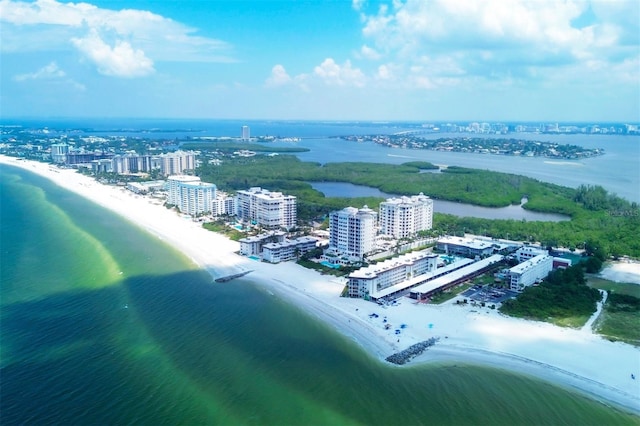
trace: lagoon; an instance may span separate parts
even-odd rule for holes
[[[529,211],[522,208],[522,205],[512,205],[505,207],[496,208],[477,206],[473,205],[442,200],[434,200],[434,213],[440,213],[449,214],[461,217],[472,217],[488,219],[504,219],[534,221],[551,221],[555,222],[569,220],[568,216],[558,214]],[[340,182],[310,182],[313,188],[321,192],[328,197],[373,197],[388,198],[398,196],[391,194],[385,193],[376,188],[348,183]]]

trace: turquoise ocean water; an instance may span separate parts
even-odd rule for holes
[[[448,364],[399,368],[386,365],[368,356],[359,346],[246,280],[221,285],[212,283],[211,277],[162,242],[113,214],[26,171],[0,165],[0,253],[0,417],[2,424],[254,424],[258,425],[309,424],[485,424],[489,425],[540,424],[638,424],[638,419],[573,393],[531,378],[487,368]]]

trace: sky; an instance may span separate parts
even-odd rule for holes
[[[463,121],[640,122],[640,1],[636,0],[288,0],[93,0],[73,3],[53,0],[24,1],[0,0],[0,117],[118,117],[234,119]]]

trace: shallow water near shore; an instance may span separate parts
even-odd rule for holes
[[[0,321],[2,392],[0,411],[5,424],[373,424],[631,424],[638,419],[552,385],[494,369],[451,364],[392,367],[368,356],[359,346],[280,299],[258,288],[248,278],[215,285],[212,278],[170,247],[113,214],[26,171],[0,165],[1,190],[1,232]]]

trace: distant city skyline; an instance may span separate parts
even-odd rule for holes
[[[0,117],[108,117],[308,120],[534,122],[640,122],[640,5],[636,0],[600,1],[449,0],[343,1],[164,1],[90,0],[85,3],[68,3],[50,0],[32,2],[0,0]]]

